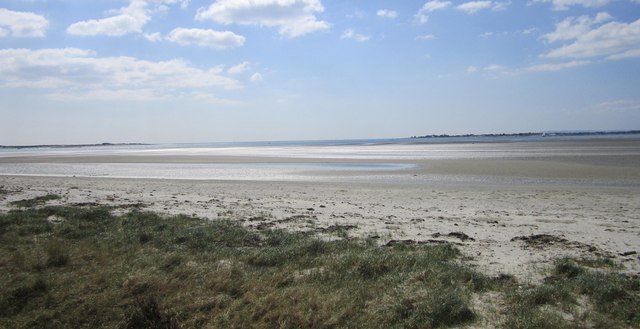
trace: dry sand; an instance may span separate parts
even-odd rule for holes
[[[136,208],[170,214],[185,214],[211,218],[235,218],[256,229],[275,228],[315,231],[326,237],[334,237],[341,231],[351,236],[374,237],[381,243],[453,243],[459,246],[468,261],[489,274],[510,273],[525,281],[540,281],[543,270],[551,265],[554,258],[565,255],[581,257],[610,257],[621,263],[629,273],[640,273],[640,185],[640,144],[635,141],[622,143],[614,141],[562,146],[569,149],[584,148],[582,152],[526,157],[522,153],[535,154],[532,143],[509,144],[503,147],[524,150],[513,157],[422,159],[398,159],[387,161],[416,164],[412,169],[389,172],[307,172],[297,181],[227,181],[5,176],[0,176],[0,188],[8,193],[0,194],[0,212],[12,209],[9,202],[52,193],[64,197],[49,204],[93,205],[97,204],[116,205],[120,211]],[[98,158],[92,157],[37,158],[29,157],[0,158],[0,163],[53,162],[152,162],[157,161],[192,162],[203,161],[202,157],[161,157],[154,155]],[[208,156],[205,161],[218,163],[273,162],[274,158]],[[276,161],[287,162],[313,161],[278,157]],[[324,162],[349,162],[344,159],[323,159]]]

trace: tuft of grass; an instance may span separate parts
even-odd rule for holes
[[[389,327],[400,328],[428,328],[449,327],[472,322],[476,317],[475,313],[471,308],[467,298],[464,293],[454,289],[446,289],[446,290],[436,291],[419,298],[401,298],[393,307],[394,316],[390,318],[388,323]]]
[[[47,259],[46,264],[47,266],[60,267],[66,266],[69,260],[69,256],[66,251],[64,247],[60,241],[55,239],[52,239],[47,242],[46,249]]]
[[[640,326],[640,278],[627,276],[611,271],[594,270],[586,268],[580,265],[585,260],[566,258],[562,258],[557,260],[551,277],[542,285],[522,288],[508,293],[510,304],[506,323],[506,327],[513,328],[571,328],[578,327],[629,328],[636,328]],[[610,264],[608,260],[591,259],[587,263],[591,265],[598,264]]]
[[[556,261],[555,270],[554,270],[556,275],[568,278],[575,278],[584,271],[584,268],[579,265],[576,261],[570,258],[564,258],[560,259]]]
[[[41,205],[43,205],[48,201],[61,199],[61,196],[54,194],[47,194],[47,195],[36,197],[31,199],[27,199],[15,201],[11,202],[10,205],[11,205],[22,208],[33,207]]]
[[[132,309],[126,314],[124,319],[117,328],[124,329],[179,329],[180,327],[174,315],[163,309],[158,303],[155,297],[151,296],[146,296],[148,297],[138,299]]]
[[[610,269],[619,269],[622,267],[610,258],[581,258],[574,261],[580,265],[591,268]]]

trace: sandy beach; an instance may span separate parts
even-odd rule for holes
[[[619,262],[629,274],[640,271],[640,140],[636,139],[604,139],[538,143],[471,144],[391,146],[363,146],[360,153],[342,149],[314,149],[310,152],[291,149],[273,155],[266,151],[257,155],[246,150],[213,154],[154,154],[150,153],[120,154],[21,154],[0,156],[0,187],[4,192],[0,197],[0,212],[11,210],[10,202],[50,194],[63,196],[48,204],[94,205],[112,205],[120,212],[136,208],[170,214],[185,214],[209,218],[233,218],[254,229],[277,228],[314,231],[328,238],[337,238],[336,232],[346,232],[349,236],[374,237],[382,244],[397,243],[453,243],[461,249],[468,261],[482,271],[490,274],[509,273],[524,281],[536,282],[542,279],[542,272],[557,256],[606,257]],[[406,164],[407,168],[387,170],[374,169],[342,170],[338,167],[327,170],[301,167],[282,179],[154,179],[148,178],[23,176],[7,172],[13,166],[37,164],[148,164],[161,163],[206,164],[275,164],[279,163],[368,164]]]

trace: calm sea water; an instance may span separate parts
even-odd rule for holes
[[[428,159],[483,158],[521,158],[565,156],[597,156],[603,158],[624,155],[640,156],[640,147],[620,148],[589,143],[569,143],[573,141],[593,139],[593,136],[550,137],[534,136],[497,136],[493,137],[462,137],[415,139],[378,139],[356,140],[304,141],[214,143],[131,145],[119,145],[88,147],[50,147],[19,149],[0,149],[0,175],[135,178],[221,180],[331,180],[397,181],[397,174],[414,167],[412,160]],[[93,156],[138,157],[154,157],[155,161],[120,161],[85,161]],[[597,136],[601,139],[638,139],[638,135],[611,136]],[[475,179],[480,183],[489,178],[477,177],[446,177],[450,181]],[[231,163],[220,163],[214,157],[231,157]],[[242,157],[267,158],[263,161],[243,161]],[[183,161],[195,157],[202,159],[212,159],[210,164],[203,161]],[[289,158],[285,164],[268,158]],[[338,172],[348,172],[348,177],[341,176]],[[436,181],[443,177],[427,178]],[[66,159],[71,161],[60,161],[61,156]],[[10,159],[23,159],[16,162]],[[74,160],[84,158],[83,162]]]

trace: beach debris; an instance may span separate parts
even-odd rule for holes
[[[462,241],[475,241],[475,239],[462,232],[456,231],[457,232],[452,232],[450,233],[445,235],[438,232],[433,234],[432,233],[432,237],[437,238],[442,236],[447,237],[452,237],[460,239]]]
[[[417,244],[416,240],[408,239],[406,240],[391,240],[386,243],[385,246],[408,245],[410,245]]]
[[[416,245],[437,244],[443,244],[464,245],[461,243],[444,240],[429,239],[427,240],[421,241],[417,241],[410,239],[406,239],[404,240],[391,240],[386,243],[385,246],[392,247],[390,246],[405,245]]]
[[[297,221],[313,220],[317,220],[317,216],[301,215],[294,215],[289,217],[288,217],[278,220],[275,222],[282,223]]]
[[[534,246],[539,246],[547,244],[559,243],[563,244],[571,242],[570,241],[562,237],[557,236],[548,234],[534,234],[536,235],[524,236],[518,236],[511,239],[511,241],[522,241],[529,245]]]
[[[535,248],[542,249],[548,246],[555,245],[559,245],[568,248],[582,249],[588,252],[599,254],[606,254],[601,252],[594,246],[588,244],[575,241],[570,241],[563,237],[547,234],[534,234],[536,235],[524,236],[518,236],[511,239],[512,242],[517,241],[523,241],[527,246]]]
[[[248,221],[252,222],[257,221],[264,222],[262,221],[267,221],[267,218],[263,216],[255,216],[248,218]]]
[[[345,231],[357,228],[357,226],[348,224],[344,225],[339,224],[335,224],[325,228],[320,227],[315,230],[322,233],[331,233],[339,231]]]
[[[259,224],[255,225],[249,225],[250,228],[260,230],[265,230],[275,226],[275,223],[271,222],[260,222]]]

